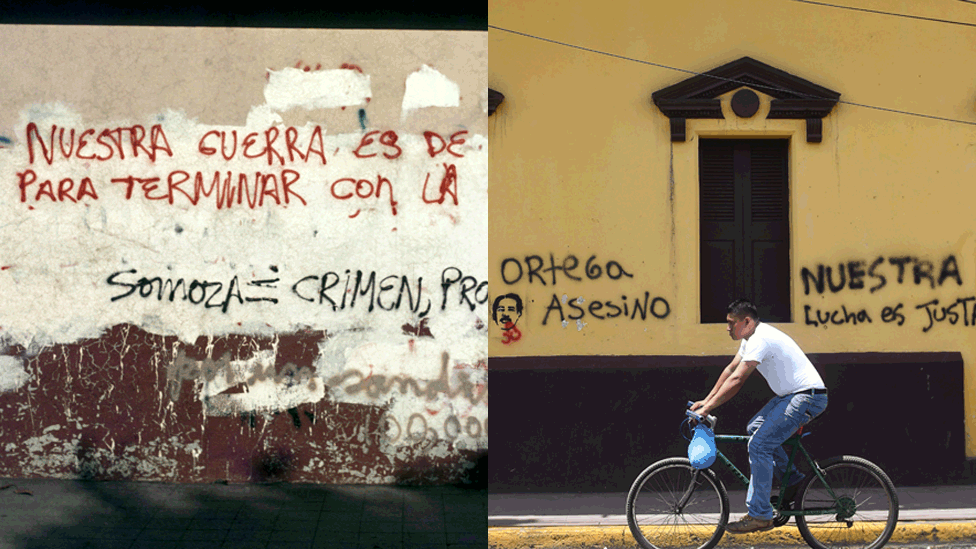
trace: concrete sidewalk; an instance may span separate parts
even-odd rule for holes
[[[460,487],[330,486],[299,484],[179,484],[136,482],[109,482],[35,479],[0,479],[0,549],[74,549],[78,548],[127,549],[282,548],[379,549],[482,549],[487,545],[486,512],[487,497],[486,490]]]
[[[489,548],[509,548],[534,546],[550,548],[561,547],[612,549],[620,547],[637,547],[627,525],[625,513],[626,493],[562,494],[503,494],[489,493],[488,501]],[[951,543],[976,545],[976,486],[898,487],[899,509],[899,523],[889,544]],[[805,544],[791,521],[787,526],[765,533],[723,537],[720,546],[755,546]],[[730,520],[737,520],[745,511],[745,491],[729,491]]]

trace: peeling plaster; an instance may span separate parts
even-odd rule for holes
[[[17,390],[23,387],[29,381],[30,377],[24,368],[23,360],[21,358],[12,356],[0,356],[0,393]]]
[[[370,76],[351,70],[342,69],[313,71],[308,72],[295,68],[286,68],[279,71],[268,71],[268,82],[263,92],[269,107],[280,112],[299,107],[310,109],[365,105],[372,96],[370,85]]]
[[[410,111],[426,107],[457,107],[460,103],[460,87],[441,73],[425,64],[421,69],[411,74],[406,80],[406,90],[404,94],[402,106],[402,116],[406,117]]]

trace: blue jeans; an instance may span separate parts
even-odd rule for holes
[[[774,468],[776,473],[776,478],[782,478],[789,458],[781,445],[802,426],[823,412],[827,405],[828,395],[791,394],[781,397],[776,397],[769,401],[753,418],[747,426],[747,433],[751,436],[748,446],[751,476],[747,497],[747,507],[750,515],[756,518],[767,520],[774,518],[774,511],[770,503]],[[793,466],[790,475],[790,486],[798,482],[804,478]]]

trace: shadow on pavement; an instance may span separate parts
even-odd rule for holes
[[[487,494],[483,488],[447,486],[421,487],[397,486],[331,486],[279,483],[253,484],[176,484],[126,481],[15,479],[0,482],[0,486],[11,484],[13,488],[0,491],[0,549],[64,549],[87,548],[113,549],[202,548],[233,547],[237,549],[264,548],[304,548],[395,549],[399,548],[468,549],[487,547]]]

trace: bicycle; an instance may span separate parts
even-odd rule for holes
[[[802,427],[783,444],[790,458],[778,493],[770,498],[775,512],[774,527],[784,526],[792,517],[805,543],[816,549],[843,547],[881,548],[890,539],[898,519],[898,501],[894,485],[884,471],[874,463],[860,457],[843,455],[818,463],[803,446],[801,439],[808,435]],[[725,485],[712,469],[720,463],[724,464],[744,486],[748,488],[749,480],[719,449],[714,465],[705,469],[695,469],[687,458],[669,458],[654,463],[638,475],[628,493],[626,505],[627,522],[635,539],[643,549],[660,549],[679,547],[713,548],[723,538],[730,513],[728,495]],[[798,451],[814,471],[803,480],[792,501],[785,501],[791,466]],[[695,420],[714,428],[715,416],[704,418],[687,409],[685,418],[678,431]],[[748,443],[750,436],[715,434],[715,443]]]

